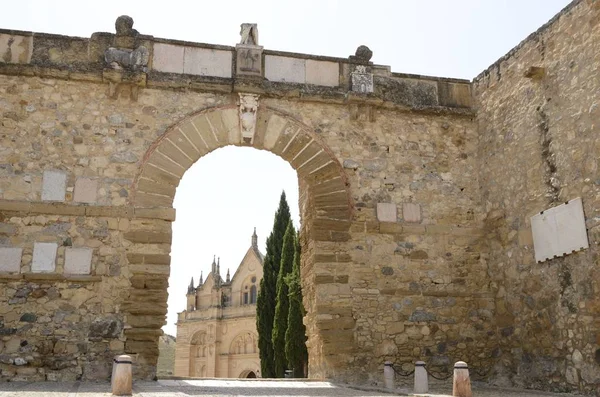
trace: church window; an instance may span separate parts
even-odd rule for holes
[[[248,304],[248,299],[249,297],[248,292],[244,292],[243,297],[243,304]]]
[[[255,285],[252,285],[250,291],[250,303],[252,304],[256,304],[257,296],[257,289]]]

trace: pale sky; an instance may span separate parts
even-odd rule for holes
[[[566,0],[342,0],[167,1],[159,2],[146,1],[104,0],[99,2],[75,0],[20,0],[3,3],[0,15],[0,28],[88,37],[95,31],[114,32],[114,20],[123,13],[134,18],[134,28],[141,33],[163,38],[234,46],[238,42],[241,23],[258,23],[260,44],[267,49],[341,57],[352,55],[360,44],[368,45],[374,53],[372,60],[375,64],[390,65],[393,72],[472,79],[545,23],[570,2]],[[297,182],[296,174],[285,161],[269,153],[253,149],[228,147],[214,152],[200,159],[185,175],[177,191],[175,202],[178,217],[173,226],[173,238],[168,321],[164,331],[175,336],[176,313],[185,309],[185,293],[192,275],[196,284],[201,270],[208,274],[213,255],[220,256],[223,278],[228,267],[233,274],[249,245],[253,227],[257,228],[260,249],[264,252],[265,239],[270,231],[281,191],[286,191],[296,226],[299,226]]]

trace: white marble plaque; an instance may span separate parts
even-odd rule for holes
[[[419,204],[411,203],[403,203],[403,218],[405,222],[417,223],[421,222],[421,209]]]
[[[377,217],[378,221],[383,222],[397,222],[397,209],[396,204],[392,203],[377,203]]]
[[[31,271],[35,273],[41,273],[54,272],[56,267],[55,263],[56,259],[58,244],[56,243],[49,243],[35,242],[34,245],[33,256],[31,268]]]
[[[232,74],[232,63],[233,55],[231,51],[218,50],[203,48],[189,47],[185,47],[184,54],[183,73],[187,74],[207,76],[211,76],[227,78],[231,78]]]
[[[305,71],[305,60],[303,59],[268,55],[265,58],[265,78],[271,81],[277,82],[300,83],[304,84],[306,80]]]
[[[152,65],[153,69],[161,72],[174,73],[183,73],[184,61],[184,47],[169,44],[155,43],[154,47]]]
[[[65,255],[64,274],[91,274],[91,266],[92,254],[93,250],[90,248],[67,248],[65,251]]]
[[[74,200],[75,202],[86,203],[95,203],[97,200],[97,190],[98,180],[93,178],[80,177],[75,181]]]
[[[0,272],[16,273],[20,273],[20,269],[22,254],[22,248],[14,248],[0,247]]]
[[[65,201],[66,187],[67,175],[65,172],[56,170],[46,170],[43,174],[42,192],[41,199],[44,201]]]
[[[340,72],[338,62],[310,60],[306,60],[306,83],[323,86],[335,87],[339,85],[339,78]]]
[[[581,198],[577,198],[568,202],[541,212],[531,217],[531,222],[534,245],[535,257],[536,261],[541,262],[556,257],[570,254],[574,252],[589,248],[589,245],[582,202]]]

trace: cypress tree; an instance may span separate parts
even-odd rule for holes
[[[266,254],[263,262],[263,277],[260,283],[260,287],[257,299],[257,324],[259,355],[261,362],[261,376],[264,378],[272,378],[276,376],[274,368],[274,352],[272,342],[272,334],[276,300],[276,285],[281,257],[281,251],[284,235],[288,224],[291,218],[289,207],[286,200],[285,192],[282,192],[280,199],[279,207],[275,215],[273,228],[271,233],[267,239]]]
[[[289,300],[288,293],[288,287],[285,278],[292,272],[296,242],[296,233],[291,220],[288,224],[283,240],[280,265],[276,288],[277,293],[276,298],[276,304],[274,321],[272,335],[272,340],[274,352],[275,377],[284,377],[285,370],[287,365],[285,350],[285,336],[288,323]]]
[[[289,368],[293,368],[294,372],[294,377],[305,377],[304,368],[308,361],[308,354],[306,346],[306,330],[303,322],[303,318],[305,311],[302,301],[302,294],[300,276],[300,245],[298,239],[295,240],[295,249],[292,272],[286,279],[289,291],[289,308],[287,329],[285,335],[285,352]]]

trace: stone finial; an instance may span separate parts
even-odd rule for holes
[[[230,281],[230,270],[229,268],[227,269],[226,282],[229,283]]]
[[[254,231],[251,240],[251,246],[256,249],[258,249],[257,240],[256,228],[254,228]]]
[[[360,62],[368,63],[372,57],[373,53],[368,47],[364,45],[360,45],[357,49],[354,56],[350,56],[349,58]]]
[[[199,286],[200,288],[203,284],[203,273],[201,270],[201,273],[199,281]]]
[[[117,19],[115,23],[116,35],[119,36],[134,36],[138,34],[137,30],[133,29],[133,25],[134,23],[133,19],[129,16],[125,15],[120,15]]]
[[[241,29],[240,33],[241,39],[239,44],[245,45],[249,45],[258,46],[258,29],[256,23],[241,23]]]
[[[193,277],[192,276],[190,283],[190,285],[188,287],[188,295],[193,293],[194,287]]]

